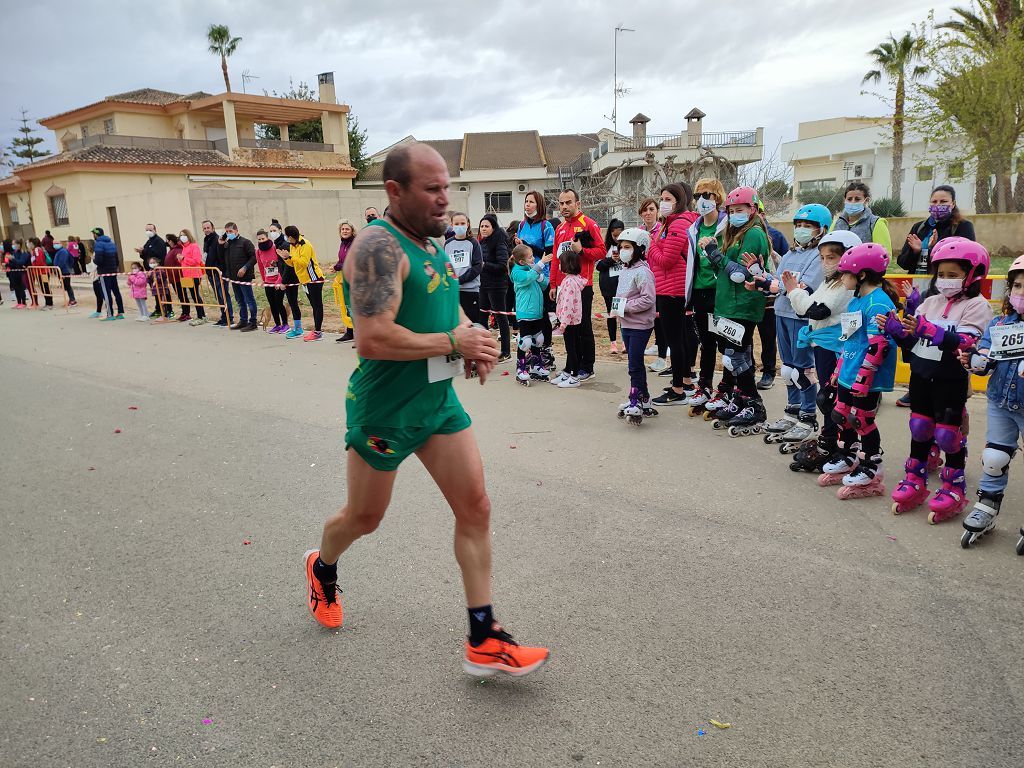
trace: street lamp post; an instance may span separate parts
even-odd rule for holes
[[[617,42],[619,33],[624,32],[635,32],[635,29],[622,27],[621,23],[614,29],[613,58],[613,109],[612,114],[613,130],[617,135],[617,100],[620,93],[625,93],[627,89],[620,89],[617,77]]]

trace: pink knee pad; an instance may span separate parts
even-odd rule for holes
[[[936,445],[944,452],[948,454],[954,454],[958,452],[963,448],[964,436],[960,426],[956,426],[947,424],[939,424],[935,426],[934,437]]]

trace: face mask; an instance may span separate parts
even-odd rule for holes
[[[846,215],[851,216],[863,213],[865,209],[865,203],[854,203],[848,202],[844,204],[844,211]]]
[[[132,274],[137,274],[141,271],[139,269],[135,268],[132,269]]]
[[[148,238],[154,237],[156,233],[153,231],[147,230],[145,234],[146,234],[147,239]]]
[[[712,212],[717,210],[717,202],[713,199],[708,199],[700,198],[697,203],[697,210],[702,216],[706,216]]]
[[[659,212],[661,216],[668,216],[672,214],[675,208],[675,204],[669,201],[661,200],[659,206]]]
[[[951,298],[962,292],[963,288],[963,279],[951,279],[937,278],[935,285],[937,291],[947,298]]]
[[[183,235],[179,237],[180,242],[183,243],[187,244],[189,242],[189,238],[187,236]]]
[[[1024,314],[1024,295],[1011,295],[1009,298],[1009,302],[1015,311],[1019,314]]]
[[[276,230],[269,230],[269,237],[272,241],[276,241],[281,235],[280,231]]]
[[[941,221],[951,217],[953,206],[949,204],[929,205],[929,212],[932,218],[936,221]]]
[[[272,243],[269,239],[258,243],[258,246],[261,251],[269,251],[272,247]]]
[[[825,279],[831,279],[836,273],[838,269],[838,263],[833,264],[831,265],[823,263],[822,268],[822,272]]]
[[[619,247],[619,258],[624,264],[628,264],[632,261],[634,256],[634,252],[632,248]]]
[[[746,213],[734,213],[729,215],[729,222],[732,227],[736,228],[740,228],[746,225],[750,220],[750,215]]]
[[[815,230],[807,227],[798,227],[794,229],[794,240],[799,245],[806,245],[814,239],[815,235]]]
[[[155,261],[150,261],[148,266],[152,269],[155,269],[158,265],[159,264]]]
[[[367,223],[369,223],[379,218],[375,215],[367,215],[365,219]]]
[[[465,238],[467,234],[468,230],[468,225],[454,225],[453,227],[456,237],[461,238]]]
[[[229,240],[233,240],[237,237],[237,233],[235,232],[231,232],[226,234],[226,238]]]

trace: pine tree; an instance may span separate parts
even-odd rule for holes
[[[46,157],[52,153],[48,150],[42,150],[37,148],[45,139],[34,135],[34,130],[30,124],[27,109],[21,108],[21,126],[17,130],[20,135],[12,140],[11,150],[13,155],[24,160],[28,164],[39,158]]]

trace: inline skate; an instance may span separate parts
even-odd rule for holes
[[[845,477],[857,469],[859,465],[859,460],[857,456],[857,447],[855,444],[850,452],[845,451],[842,447],[827,461],[822,465],[822,473],[818,478],[818,484],[822,487],[841,485]]]
[[[529,387],[532,379],[531,374],[527,367],[527,358],[524,356],[517,359],[517,368],[516,379],[519,384],[525,387]]]
[[[975,505],[971,513],[964,519],[963,524],[965,530],[960,542],[962,548],[967,549],[985,535],[993,530],[1000,510],[1003,494],[999,492],[978,491],[979,500]],[[1018,555],[1021,549],[1018,545]]]
[[[881,457],[874,457],[870,459],[864,459],[854,471],[843,477],[842,483],[843,487],[837,491],[837,499],[846,500],[883,495],[885,492],[881,462]]]
[[[785,455],[795,453],[813,437],[819,428],[815,413],[799,414],[798,421],[787,432],[783,433],[772,441],[779,443],[779,453]]]
[[[644,419],[658,416],[659,414],[658,410],[652,406],[653,404],[649,394],[644,394],[640,400],[640,406],[643,412]]]
[[[835,438],[825,438],[820,436],[816,439],[808,440],[799,445],[793,460],[789,466],[790,470],[796,472],[808,472],[818,474],[822,473],[824,464],[828,462],[830,458],[838,452],[838,443]]]
[[[892,493],[893,504],[891,512],[895,515],[902,514],[916,508],[928,498],[929,494],[927,483],[928,464],[913,458],[908,458],[905,464],[906,477],[900,481]]]
[[[967,504],[966,491],[966,480],[964,470],[945,466],[940,473],[942,485],[929,501],[930,512],[928,516],[929,523],[936,524],[951,519],[959,514]]]
[[[760,434],[763,429],[763,425],[767,415],[762,401],[758,398],[750,398],[738,413],[727,422],[729,437],[736,437]]]
[[[629,399],[619,407],[618,418],[626,420],[630,425],[639,426],[642,424],[644,416],[644,409],[641,403],[640,395],[638,389],[634,387],[630,389]]]
[[[728,390],[720,386],[704,405],[703,417],[705,421],[712,421],[718,412],[729,404],[731,398]]]
[[[708,388],[703,386],[698,386],[693,395],[687,400],[688,412],[688,416],[695,417],[703,414],[707,412],[706,406],[712,396]]]
[[[1020,537],[1017,543],[1016,548],[1016,552],[1018,556],[1024,556],[1024,527],[1021,527],[1020,532]]]
[[[726,402],[723,406],[714,411],[711,424],[713,429],[717,430],[726,429],[728,425],[727,422],[737,415],[742,410],[743,404],[743,399],[738,393],[734,393]]]

